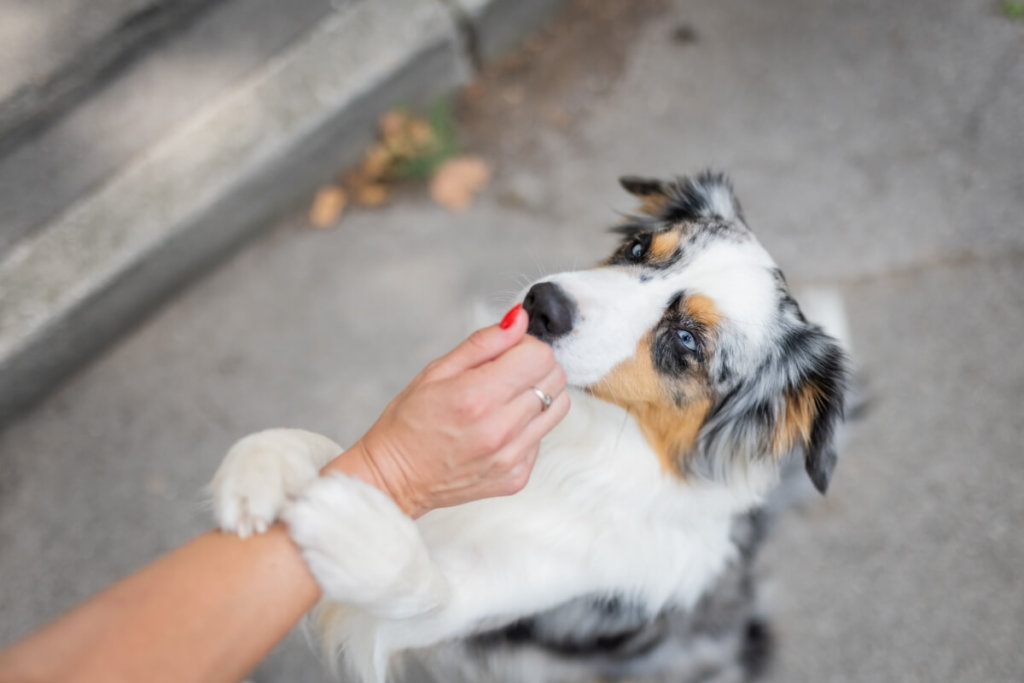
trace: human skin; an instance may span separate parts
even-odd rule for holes
[[[238,681],[249,673],[319,599],[321,591],[283,525],[275,524],[266,532],[243,540],[231,533],[208,532],[161,557],[0,654],[0,683],[58,681],[117,683],[121,681],[188,682]],[[547,346],[526,335],[527,313],[514,308],[501,324],[479,330],[450,353],[428,365],[388,406],[367,434],[323,468],[362,479],[389,494],[407,514],[415,518],[432,509],[518,491],[528,481],[540,440],[569,410],[564,375]],[[542,412],[533,385],[555,398],[550,409]]]

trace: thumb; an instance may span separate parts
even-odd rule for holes
[[[438,359],[434,365],[434,375],[439,379],[447,378],[476,367],[497,357],[512,347],[522,339],[528,326],[528,316],[522,308],[522,304],[517,304],[508,311],[500,323],[477,330],[452,351]]]

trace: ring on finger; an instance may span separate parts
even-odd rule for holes
[[[541,402],[542,406],[541,413],[549,409],[551,405],[553,400],[551,396],[547,394],[537,387],[531,387],[533,391]]]

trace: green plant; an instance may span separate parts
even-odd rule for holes
[[[426,118],[432,133],[430,143],[417,146],[412,154],[396,159],[393,176],[400,179],[423,180],[430,178],[440,165],[457,154],[459,150],[457,132],[451,101],[446,98],[435,103],[428,112]]]

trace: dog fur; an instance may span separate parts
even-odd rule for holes
[[[310,619],[328,652],[339,654],[360,681],[386,681],[389,665],[414,659],[442,681],[559,681],[670,676],[672,681],[741,680],[756,671],[766,636],[752,609],[750,564],[764,525],[759,509],[788,459],[799,455],[814,486],[824,493],[836,463],[833,434],[842,416],[846,361],[838,344],[802,315],[778,268],[747,226],[731,186],[721,174],[707,173],[666,182],[629,176],[620,182],[641,201],[639,212],[617,229],[623,240],[613,255],[597,268],[547,276],[523,292],[532,334],[550,343],[571,387],[573,409],[545,439],[529,482],[519,494],[431,511],[413,523],[385,495],[361,481],[339,475],[317,477],[317,470],[342,449],[324,437],[299,430],[272,430],[244,438],[228,454],[212,484],[217,521],[223,529],[247,535],[282,517],[326,595]]]

